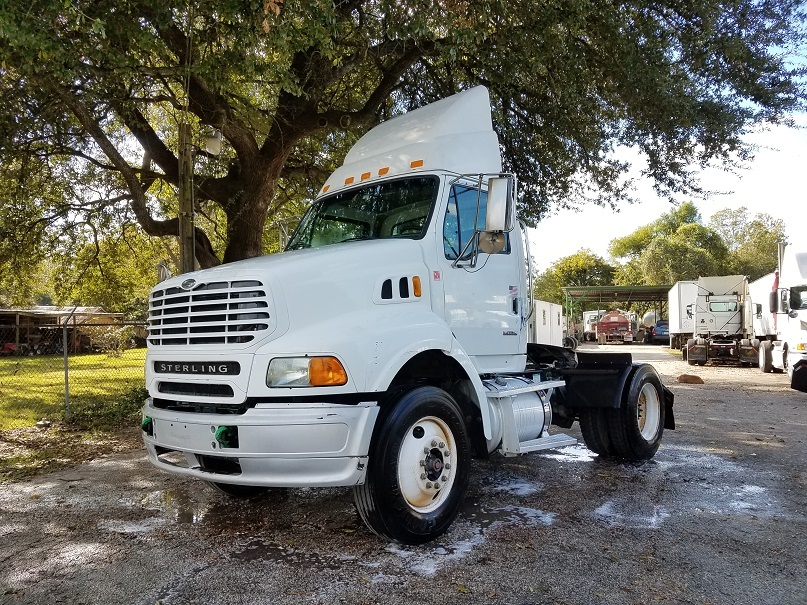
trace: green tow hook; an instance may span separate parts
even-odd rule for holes
[[[153,419],[148,416],[144,416],[141,422],[141,429],[149,436],[153,436]]]
[[[215,439],[222,448],[238,448],[238,438],[237,427],[219,426],[215,432]]]

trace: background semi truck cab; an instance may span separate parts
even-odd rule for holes
[[[310,206],[283,254],[247,260],[175,277],[159,284],[151,294],[146,376],[150,398],[143,410],[143,435],[151,462],[162,470],[202,479],[233,497],[255,496],[268,487],[355,486],[356,507],[369,528],[381,536],[407,543],[424,542],[444,533],[457,514],[466,490],[471,456],[512,455],[574,443],[573,438],[548,432],[552,423],[567,427],[579,419],[586,443],[599,454],[630,459],[649,459],[659,446],[664,427],[673,428],[672,397],[651,366],[632,363],[629,354],[594,355],[528,342],[533,309],[530,261],[524,232],[515,221],[516,178],[502,173],[498,139],[492,127],[488,93],[480,86],[378,125],[359,140]]]
[[[762,342],[759,351],[759,366],[763,372],[786,371],[793,389],[807,392],[807,252],[800,252],[792,246],[779,246],[779,274],[769,298],[768,307],[773,314],[772,322],[774,326],[775,336]]]

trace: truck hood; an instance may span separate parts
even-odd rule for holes
[[[206,282],[250,276],[258,274],[275,278],[289,278],[300,279],[310,272],[315,274],[320,282],[324,277],[338,273],[362,274],[371,269],[376,272],[382,267],[403,262],[422,262],[421,245],[419,241],[408,239],[379,239],[346,242],[315,248],[291,251],[228,263],[174,277],[160,284],[159,287],[177,286],[187,279],[194,279],[198,282]]]
[[[164,351],[178,350],[190,346],[199,351],[238,350],[244,351],[280,337],[293,325],[299,330],[304,326],[312,327],[335,317],[378,310],[378,305],[414,302],[415,275],[420,282],[417,301],[430,307],[429,276],[423,259],[422,242],[408,239],[384,239],[380,240],[355,241],[255,258],[177,276],[159,283],[151,292],[149,313],[149,345]]]

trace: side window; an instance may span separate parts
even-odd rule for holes
[[[487,194],[484,190],[479,198],[478,220],[477,217],[477,188],[459,184],[455,184],[451,190],[445,215],[443,240],[445,257],[450,260],[456,260],[473,236],[477,219],[481,228],[485,219]],[[463,260],[471,257],[472,250],[469,246],[462,258]],[[507,243],[501,253],[509,254],[510,248],[508,235]]]

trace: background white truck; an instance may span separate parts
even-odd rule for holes
[[[669,291],[668,296],[669,328],[670,349],[681,349],[688,339],[693,338],[694,334],[694,321],[693,306],[698,292],[697,281],[687,280],[675,283]]]
[[[738,362],[742,365],[752,365],[758,363],[758,342],[753,339],[752,306],[748,289],[747,277],[740,275],[720,276],[700,277],[697,283],[697,295],[693,306],[694,328],[694,337],[687,340],[687,362],[691,365],[705,365],[709,360]]]
[[[582,311],[583,325],[583,336],[585,341],[596,341],[596,329],[597,323],[600,319],[607,311],[603,309],[601,310]]]
[[[800,252],[791,246],[779,248],[779,272],[777,286],[770,294],[768,305],[775,318],[775,339],[760,341],[758,365],[763,372],[769,372],[773,370],[786,371],[790,379],[792,388],[807,393],[807,252]]]
[[[430,540],[447,530],[459,511],[468,483],[471,457],[497,453],[508,456],[575,443],[574,438],[548,432],[552,423],[567,428],[577,419],[587,446],[601,455],[633,460],[650,459],[658,449],[664,428],[674,428],[673,397],[651,365],[633,363],[628,353],[583,353],[529,342],[529,323],[534,313],[530,279],[532,269],[524,229],[515,223],[515,177],[502,174],[498,139],[493,129],[487,90],[480,86],[378,125],[361,138],[327,181],[282,254],[248,260],[182,275],[162,282],[151,292],[146,380],[150,396],[143,410],[142,433],[150,461],[161,470],[201,479],[233,497],[251,497],[270,487],[353,486],[357,511],[370,529],[385,538],[413,544]]]

